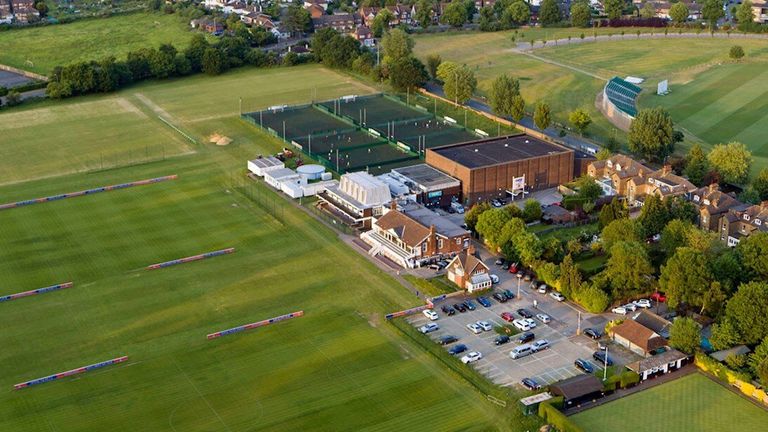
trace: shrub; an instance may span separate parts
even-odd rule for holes
[[[626,371],[620,375],[620,384],[621,388],[625,388],[633,386],[640,382],[640,376],[636,373],[632,371]]]
[[[559,432],[583,432],[583,429],[576,425],[553,405],[551,401],[546,401],[541,403],[540,402],[538,414],[548,423],[554,426]]]

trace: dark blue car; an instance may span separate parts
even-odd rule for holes
[[[457,355],[464,352],[468,349],[466,345],[463,344],[459,344],[454,346],[447,352],[452,355]]]
[[[477,297],[477,301],[483,306],[487,308],[492,306],[492,303],[485,297],[479,296],[481,297]]]

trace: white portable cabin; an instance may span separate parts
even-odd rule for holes
[[[283,190],[281,186],[283,182],[287,182],[299,184],[301,183],[302,179],[301,175],[288,168],[280,168],[265,173],[264,178],[265,182],[274,188],[279,190]]]
[[[252,160],[248,161],[247,166],[248,170],[252,173],[260,177],[264,177],[265,173],[278,169],[285,168],[285,164],[274,156],[270,156],[265,158],[259,158]]]
[[[302,187],[300,184],[289,181],[285,181],[281,183],[281,188],[282,192],[292,198],[299,198],[303,196],[303,192]]]

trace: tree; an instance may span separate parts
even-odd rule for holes
[[[532,199],[528,199],[525,203],[523,211],[523,218],[525,222],[529,223],[534,221],[538,221],[542,216],[542,211],[541,206],[538,201]]]
[[[499,208],[492,208],[478,215],[475,227],[476,232],[484,238],[485,243],[489,245],[493,250],[497,249],[503,244],[502,240],[505,233],[501,232],[507,222],[512,219],[507,212]]]
[[[729,53],[729,57],[737,61],[744,57],[745,54],[743,48],[739,45],[735,45],[730,48]]]
[[[744,144],[737,142],[732,142],[728,144],[719,144],[714,147],[708,155],[708,160],[711,166],[715,168],[725,182],[741,184],[747,181],[751,165],[753,159],[751,153]]]
[[[389,27],[390,22],[395,18],[391,11],[383,7],[376,15],[371,26],[371,30],[375,38],[380,38]]]
[[[287,7],[287,9],[284,17],[282,21],[285,27],[291,34],[307,32],[311,30],[312,22],[310,12],[299,5],[293,4]]]
[[[498,234],[498,240],[502,253],[509,262],[520,261],[520,254],[519,245],[520,235],[526,232],[525,227],[525,223],[520,219],[516,217],[512,217],[507,211],[507,217],[510,218],[503,226]]]
[[[381,41],[382,50],[384,55],[384,64],[391,64],[411,56],[414,44],[414,42],[410,35],[401,29],[397,28],[387,33]]]
[[[521,95],[513,96],[510,106],[510,116],[515,122],[519,123],[522,118],[524,117],[525,113],[525,102]]]
[[[719,323],[713,325],[711,333],[710,341],[714,349],[719,350],[727,349],[737,345],[740,341],[740,337],[733,323],[727,318],[727,317]]]
[[[441,56],[437,54],[432,54],[427,56],[426,63],[427,70],[431,79],[437,79],[437,71],[442,61]]]
[[[689,354],[693,354],[696,349],[700,346],[701,338],[699,325],[692,319],[687,317],[684,317],[675,319],[670,328],[670,346],[683,352]]]
[[[724,305],[727,297],[722,288],[722,284],[717,281],[713,281],[708,289],[703,295],[701,308],[700,310],[700,314],[708,313],[711,316],[717,316]]]
[[[571,254],[569,253],[563,260],[560,266],[559,291],[567,297],[573,297],[573,294],[579,291],[582,287],[582,279],[580,271],[574,262]]]
[[[450,3],[446,6],[442,16],[440,17],[440,21],[453,27],[457,28],[462,27],[467,20],[468,19],[467,8],[463,2],[458,0]]]
[[[12,107],[20,105],[22,101],[21,96],[19,92],[15,90],[10,90],[6,97],[6,102],[5,102],[8,107]]]
[[[613,245],[621,241],[632,242],[638,242],[642,241],[641,230],[639,224],[633,219],[624,218],[615,220],[608,224],[601,232],[601,240],[603,244],[603,249],[607,251],[612,250]]]
[[[501,15],[500,21],[505,28],[511,28],[528,23],[531,15],[529,6],[522,0],[517,0],[505,9]]]
[[[592,122],[591,117],[587,111],[583,109],[576,109],[569,114],[569,122],[577,129],[580,134],[583,134],[586,129]]]
[[[426,29],[432,24],[433,2],[429,0],[419,0],[416,5],[416,9],[413,17],[419,24],[422,28]]]
[[[768,308],[768,285],[764,282],[750,282],[741,285],[735,294],[727,303],[725,316],[733,325],[735,332],[739,337],[739,342],[750,345],[757,344],[768,335],[768,314],[765,313]]]
[[[603,206],[601,209],[598,220],[598,226],[601,230],[615,220],[628,218],[628,210],[623,202],[616,197],[614,197],[611,202]]]
[[[609,19],[619,19],[623,14],[623,10],[625,6],[624,0],[604,0],[604,6],[605,12]]]
[[[762,340],[762,341],[755,349],[753,353],[749,355],[748,363],[753,372],[760,378],[761,382],[764,386],[768,385],[768,376],[767,371],[762,371],[763,376],[760,376],[760,370],[762,365],[768,364],[768,336]]]
[[[542,102],[537,104],[534,112],[534,122],[537,128],[543,130],[549,127],[551,123],[551,113],[549,105],[546,103]]]
[[[752,182],[752,186],[758,194],[761,201],[768,200],[768,168],[763,168]]]
[[[737,253],[734,249],[729,248],[720,253],[714,260],[712,269],[718,282],[719,281],[724,292],[729,294],[735,291],[735,289],[745,278],[744,270]]]
[[[352,62],[358,57],[360,48],[360,43],[353,38],[338,33],[334,31],[330,39],[320,44],[322,48],[318,51],[314,51],[322,63],[329,67],[342,68],[346,69],[351,68]]]
[[[737,246],[736,251],[741,263],[751,276],[765,280],[768,279],[768,251],[768,233],[762,232],[757,232],[742,240]]]
[[[674,23],[679,24],[685,23],[688,19],[690,12],[688,6],[683,2],[679,2],[673,4],[670,8],[669,13],[670,17]]]
[[[493,81],[489,96],[490,104],[492,109],[497,115],[504,116],[510,116],[512,112],[512,102],[514,97],[520,94],[519,86],[519,81],[505,74],[502,74]]]
[[[603,147],[595,154],[595,158],[600,161],[604,161],[610,158],[613,154],[609,148],[605,147]]]
[[[44,1],[39,1],[34,5],[35,9],[39,12],[39,16],[41,17],[45,17],[48,13],[49,9],[47,5]]]
[[[610,282],[614,299],[625,299],[635,295],[647,292],[652,282],[653,269],[644,246],[637,242],[618,241],[610,248],[610,256],[607,262],[604,272]]]
[[[400,60],[390,65],[390,83],[394,89],[401,92],[409,90],[413,90],[423,85],[428,80],[428,75],[424,66],[417,58],[412,56]]]
[[[702,9],[702,18],[708,22],[709,22],[711,29],[714,29],[716,25],[718,20],[724,16],[724,4],[723,0],[705,0]]]
[[[661,269],[659,283],[662,290],[666,293],[668,306],[674,308],[681,304],[686,304],[694,306],[702,306],[702,300],[705,293],[709,290],[714,278],[709,266],[709,262],[703,252],[689,247],[680,247]]]
[[[753,25],[754,20],[755,16],[753,10],[753,4],[751,0],[743,0],[741,4],[737,7],[735,15],[738,21],[740,29],[746,31],[749,27]]]
[[[649,19],[655,17],[656,13],[656,10],[654,6],[651,2],[646,2],[640,10],[640,16],[643,18]]]
[[[689,246],[688,241],[691,231],[697,229],[691,222],[675,219],[670,221],[669,221],[662,231],[661,236],[660,244],[662,248],[667,254],[668,256],[672,256],[679,247]]]
[[[465,65],[458,65],[452,62],[443,62],[438,69],[438,77],[444,83],[443,88],[446,95],[449,99],[453,99],[457,103],[464,103],[470,99],[476,87],[477,83],[474,73],[470,68]]]
[[[499,27],[493,7],[489,6],[485,6],[479,11],[480,16],[478,22],[480,31],[495,31],[499,29]],[[498,4],[499,2],[495,3]]]
[[[593,202],[597,200],[602,193],[602,189],[597,183],[594,178],[588,175],[584,175],[575,180],[575,186],[578,191],[578,197],[582,200],[586,202]]]
[[[478,219],[479,215],[486,211],[491,209],[490,203],[483,201],[473,206],[465,213],[464,218],[465,223],[469,231],[476,231],[476,226]]]
[[[675,138],[672,119],[668,112],[660,107],[648,109],[643,109],[639,111],[635,119],[630,125],[628,137],[629,147],[632,152],[643,155],[646,159],[653,160],[662,160],[674,151]]]
[[[602,313],[610,304],[611,300],[607,293],[595,285],[594,284],[583,288],[575,293],[577,301],[588,311],[592,313]]]
[[[226,66],[226,58],[222,52],[215,48],[207,48],[204,52],[202,58],[202,71],[209,75],[217,75],[223,72]]]
[[[647,238],[660,233],[671,219],[667,207],[657,195],[651,195],[647,196],[642,208],[638,221],[642,228],[643,236]]]
[[[210,47],[210,45],[203,35],[198,32],[191,37],[190,44],[184,52],[184,54],[190,62],[191,67],[194,72],[198,72],[202,70],[202,59],[204,51]]]
[[[571,24],[575,27],[588,27],[590,23],[591,19],[591,11],[587,2],[585,1],[578,1],[573,3],[572,3],[570,11]]]
[[[536,235],[527,231],[523,230],[515,238],[514,242],[519,254],[522,263],[529,265],[539,258],[544,251],[544,247],[542,243]]]
[[[709,171],[709,163],[705,154],[702,148],[699,144],[694,144],[690,149],[686,157],[686,165],[684,171],[684,173],[692,183],[698,186],[701,186],[705,177]]]
[[[561,21],[560,11],[557,0],[543,0],[540,5],[539,16],[539,21],[544,25],[550,25],[558,23]]]

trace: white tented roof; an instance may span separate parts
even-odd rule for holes
[[[391,198],[389,186],[366,172],[355,172],[342,175],[339,188],[344,193],[365,206],[377,206],[382,205],[390,201]]]

